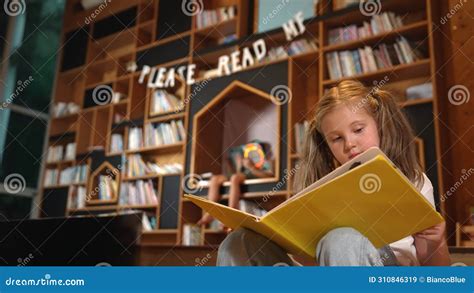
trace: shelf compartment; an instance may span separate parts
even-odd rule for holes
[[[404,79],[409,79],[414,78],[420,76],[428,76],[430,71],[430,59],[425,59],[412,63],[399,65],[388,68],[381,69],[373,72],[346,77],[336,80],[324,80],[323,84],[325,87],[337,84],[339,82],[345,79],[356,79],[360,81],[369,81],[381,79],[386,75],[390,77],[394,77],[398,80],[401,76]]]

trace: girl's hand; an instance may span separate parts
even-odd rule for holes
[[[451,262],[450,258],[447,244],[444,237],[446,227],[446,223],[444,221],[441,223],[433,226],[413,235],[415,241],[415,245],[418,259],[421,265],[434,266],[449,266]]]
[[[415,234],[414,237],[417,238],[421,240],[422,239],[427,242],[428,245],[436,245],[436,246],[441,243],[444,239],[445,230],[446,226],[446,224],[444,221],[441,223],[433,226]]]

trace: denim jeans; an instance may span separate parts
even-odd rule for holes
[[[388,245],[380,249],[376,249],[368,239],[356,230],[352,228],[344,227],[332,230],[325,235],[319,242],[316,248],[316,261],[322,266],[389,266],[398,265],[395,255]],[[291,266],[295,265],[285,250],[272,241],[262,235],[250,230],[241,228],[230,233],[220,245],[218,251],[217,266]]]

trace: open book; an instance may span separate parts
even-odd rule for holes
[[[372,148],[354,158],[273,209],[261,218],[193,195],[184,196],[232,229],[244,227],[260,233],[278,244],[290,253],[315,257],[317,243],[330,230],[340,227],[353,227],[364,235],[378,248],[416,233],[443,221],[441,216],[401,171],[377,148]]]

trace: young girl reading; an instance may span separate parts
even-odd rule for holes
[[[299,172],[296,177],[296,189],[301,190],[329,173],[341,165],[373,146],[379,147],[415,185],[430,203],[434,206],[433,189],[431,182],[423,172],[417,159],[412,129],[389,92],[377,89],[370,90],[358,81],[345,80],[329,90],[320,100],[306,136],[305,144]],[[449,265],[450,261],[445,236],[445,222],[388,245],[377,250],[368,239],[358,231],[349,227],[338,228],[330,231],[321,239],[315,248],[318,265],[329,266]],[[226,266],[233,265],[293,265],[292,260],[283,249],[266,237],[247,229],[238,229],[228,235],[219,247],[217,264]]]
[[[246,179],[261,178],[265,178],[273,176],[273,165],[271,157],[272,156],[271,149],[269,144],[258,140],[254,140],[249,143],[239,146],[231,148],[229,152],[228,165],[227,176],[222,174],[214,175],[210,178],[209,186],[208,199],[215,202],[219,202],[221,195],[219,191],[223,183],[230,177],[229,202],[228,206],[239,210],[239,201],[241,197],[241,191],[240,186]],[[212,222],[213,218],[209,213],[205,213],[202,218],[198,221],[197,225],[206,225]]]

